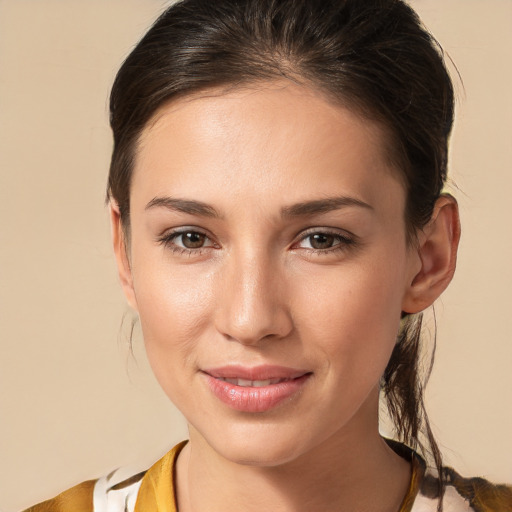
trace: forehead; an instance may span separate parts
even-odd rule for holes
[[[208,190],[223,185],[233,196],[250,187],[255,193],[267,194],[278,190],[298,200],[306,193],[328,196],[333,186],[345,188],[345,193],[360,192],[370,198],[386,180],[397,181],[397,171],[392,169],[389,162],[387,133],[380,125],[328,100],[326,96],[314,89],[283,81],[228,91],[214,89],[179,99],[161,107],[144,130],[139,141],[132,184],[132,193],[148,195],[161,193],[160,188],[172,188],[167,193],[185,196],[192,194],[208,195]]]

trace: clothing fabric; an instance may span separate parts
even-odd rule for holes
[[[27,509],[26,512],[177,512],[175,485],[175,466],[178,454],[188,441],[184,441],[178,444],[148,470],[128,477],[119,469],[102,478],[85,482],[72,488],[53,499]],[[443,480],[445,484],[444,512],[512,512],[512,487],[503,485],[495,485],[482,478],[464,478],[447,466],[443,471]],[[394,441],[387,442],[400,456],[411,462],[411,479],[407,493],[398,512],[436,512],[438,503],[436,473],[427,467],[423,459],[408,447]]]

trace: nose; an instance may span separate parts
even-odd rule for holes
[[[226,263],[222,277],[222,292],[216,308],[216,329],[227,338],[246,345],[256,345],[265,340],[284,338],[292,331],[293,327],[286,290],[284,273],[273,265],[269,256],[247,252],[242,255],[233,254]]]

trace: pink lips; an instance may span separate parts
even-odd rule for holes
[[[299,391],[304,385],[311,375],[311,372],[278,366],[265,365],[256,367],[228,366],[203,370],[207,383],[215,396],[228,406],[236,410],[248,412],[264,412],[276,406]]]

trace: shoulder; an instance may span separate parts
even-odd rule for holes
[[[156,510],[156,501],[168,502],[170,507],[174,506],[175,496],[173,485],[175,462],[178,454],[187,442],[182,442],[171,450],[148,470],[134,474],[129,472],[122,468],[114,471],[105,477],[84,482],[60,494],[54,498],[29,508],[25,512],[144,512],[148,510]],[[168,508],[169,512],[173,512],[173,508]]]
[[[82,483],[65,491],[54,498],[29,508],[24,512],[133,512],[138,491],[145,472],[140,473],[127,477],[122,470],[117,470],[104,477]]]
[[[54,498],[29,508],[24,512],[68,512],[72,510],[79,510],[85,512],[93,512],[93,493],[96,482],[96,480],[91,480],[82,483],[60,494]]]
[[[412,471],[410,485],[399,512],[437,512],[439,503],[439,488],[441,483],[444,491],[442,512],[512,512],[512,486],[494,484],[483,478],[478,477],[468,478],[463,477],[453,469],[449,467],[441,467],[441,479],[437,470],[428,467],[422,456],[405,444],[389,439],[385,439],[389,446],[400,456],[411,463]]]
[[[444,467],[442,476],[445,492],[443,502],[443,511],[448,512],[501,512],[512,511],[512,486],[494,484],[483,478],[478,477],[468,478],[463,477],[450,467]],[[438,503],[437,478],[435,471],[427,470],[420,484],[417,497],[411,512],[436,512]]]

